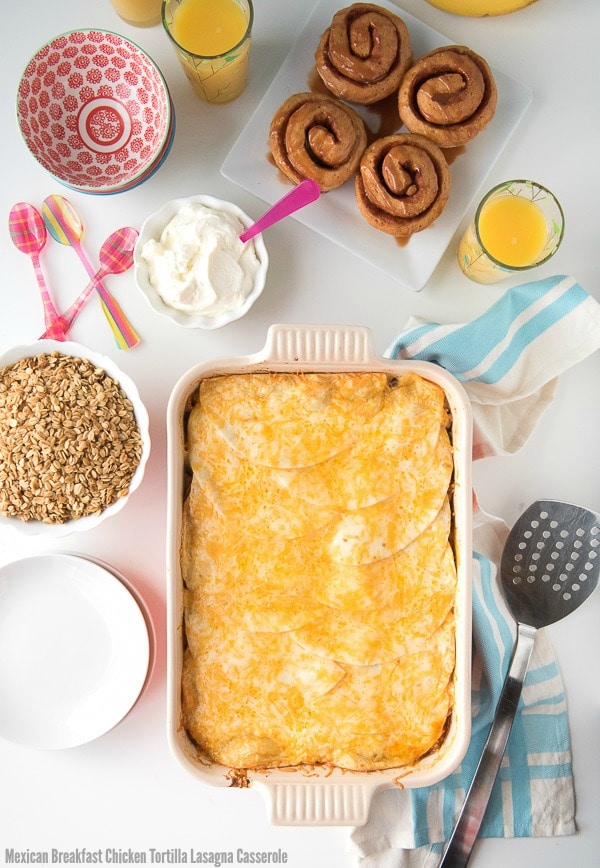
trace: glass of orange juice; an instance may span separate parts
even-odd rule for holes
[[[162,0],[109,0],[117,13],[123,20],[132,25],[141,27],[152,26],[160,23],[161,19],[161,6]]]
[[[244,90],[247,81],[251,34],[253,19],[253,6],[251,0],[162,0],[162,19],[164,27],[173,44],[183,69],[198,96],[209,103],[218,104],[230,102]]]
[[[457,257],[460,268],[466,276],[478,283],[489,284],[503,280],[513,274],[533,268],[545,262],[558,250],[564,234],[564,215],[559,202],[549,190],[540,184],[530,180],[512,180],[501,183],[487,193],[479,204],[473,220],[467,229],[458,247]]]

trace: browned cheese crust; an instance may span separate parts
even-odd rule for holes
[[[337,373],[256,373],[227,375],[203,380],[186,428],[192,485],[184,504],[181,564],[185,588],[184,611],[186,645],[182,679],[183,725],[207,759],[235,769],[327,764],[360,771],[408,766],[436,748],[445,733],[454,700],[456,570],[451,540],[451,485],[453,466],[450,420],[443,389],[411,372],[394,379],[381,372],[341,372]]]

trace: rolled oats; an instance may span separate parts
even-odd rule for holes
[[[0,370],[0,512],[6,516],[55,524],[101,512],[128,492],[131,481],[142,455],[142,440],[132,404],[119,384],[102,369],[88,360],[53,352],[22,359]]]

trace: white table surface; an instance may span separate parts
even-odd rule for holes
[[[267,239],[272,264],[265,293],[245,319],[215,332],[185,331],[158,317],[136,290],[132,274],[107,279],[144,342],[131,352],[119,352],[96,304],[85,308],[71,337],[113,357],[136,382],[150,413],[153,448],[143,483],[122,512],[93,531],[54,543],[0,538],[0,563],[41,551],[66,550],[101,557],[125,574],[148,602],[157,634],[156,662],[147,692],[121,725],[91,744],[62,752],[35,752],[0,740],[0,865],[5,862],[7,848],[36,850],[113,848],[140,850],[283,850],[291,867],[351,865],[348,829],[270,827],[261,795],[251,790],[208,788],[181,769],[168,750],[165,722],[165,408],[172,386],[191,365],[206,358],[253,352],[263,347],[267,327],[274,322],[340,322],[370,326],[376,349],[382,353],[410,313],[452,323],[467,320],[482,312],[512,284],[478,287],[460,274],[453,255],[466,218],[422,293],[412,293],[292,219],[270,230]],[[231,199],[257,217],[265,204],[221,177],[218,169],[288,52],[313,7],[313,0],[256,0],[250,83],[240,99],[229,105],[209,108],[193,95],[161,27],[137,29],[120,22],[107,0],[23,0],[3,5],[0,91],[2,127],[2,311],[0,315],[0,348],[34,338],[42,329],[41,309],[30,261],[11,244],[6,222],[11,204],[23,200],[38,204],[50,192],[67,194],[85,216],[87,249],[94,254],[110,231],[123,224],[140,226],[145,216],[170,198],[203,192]],[[402,7],[454,41],[472,46],[494,66],[534,88],[533,104],[482,186],[487,187],[510,177],[531,177],[549,186],[563,202],[567,223],[565,241],[553,261],[533,274],[570,273],[599,300],[598,45],[600,5],[582,0],[539,0],[524,10],[498,18],[469,19],[447,14],[420,0],[403,0]],[[64,30],[94,26],[116,30],[144,47],[162,68],[176,107],[177,131],[171,154],[159,172],[140,188],[116,196],[98,197],[66,192],[41,169],[25,149],[15,121],[15,92],[24,64],[40,45]],[[597,353],[561,377],[556,398],[525,448],[514,457],[485,459],[474,467],[475,486],[483,507],[511,523],[531,501],[546,496],[572,501],[600,512],[600,357]],[[473,864],[525,866],[597,865],[600,851],[600,594],[596,593],[577,614],[550,629],[568,693],[577,797],[578,834],[561,839],[481,841]],[[73,252],[57,246],[43,255],[46,274],[66,303],[84,286],[85,275]]]

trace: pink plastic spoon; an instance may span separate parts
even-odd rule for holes
[[[109,274],[121,273],[129,269],[133,263],[133,252],[139,232],[131,227],[123,227],[114,231],[104,242],[99,253],[100,267],[85,288],[63,315],[66,332],[71,327],[75,319],[96,288],[98,283]],[[53,337],[49,333],[45,332],[40,338]]]
[[[90,278],[94,278],[95,270],[82,245],[81,240],[83,233],[83,224],[77,212],[73,206],[65,197],[58,195],[50,195],[44,199],[42,207],[42,214],[47,229],[54,239],[62,244],[72,246],[76,251]],[[94,284],[96,289],[100,296],[102,309],[110,325],[119,348],[127,349],[139,344],[139,337],[127,319],[116,300],[102,282]]]
[[[304,179],[281,199],[270,208],[267,212],[240,235],[240,239],[244,242],[303,207],[318,199],[321,193],[319,185],[311,179]]]
[[[65,341],[66,337],[65,324],[57,310],[41,269],[39,254],[46,244],[47,238],[47,232],[41,213],[32,205],[21,201],[12,207],[9,217],[9,229],[12,240],[18,250],[30,256],[34,267],[37,282],[43,302],[43,310],[47,336],[57,340]]]

